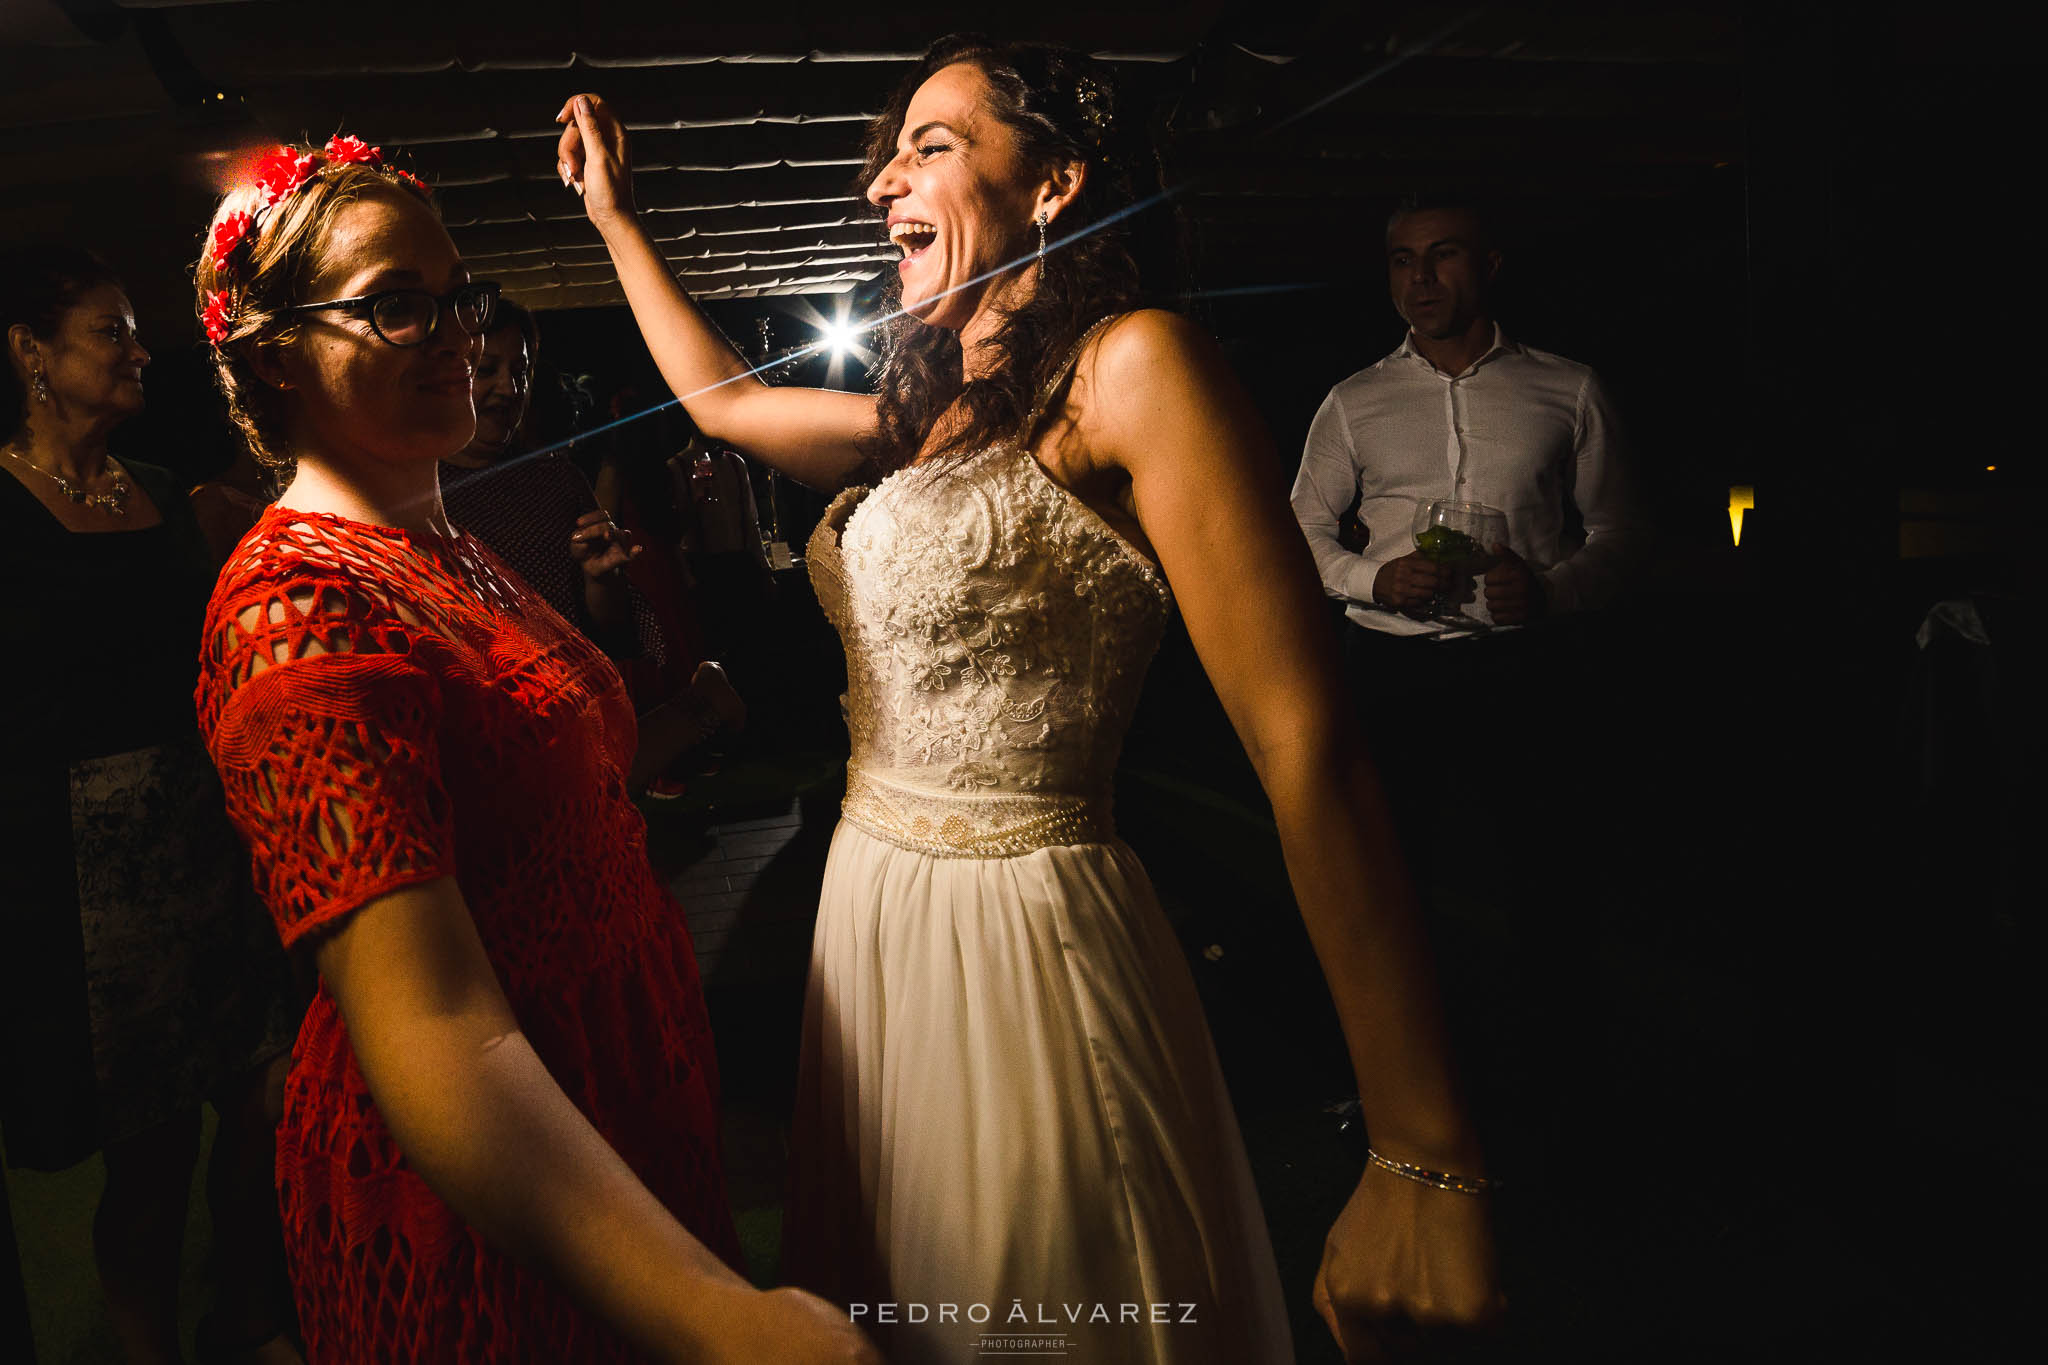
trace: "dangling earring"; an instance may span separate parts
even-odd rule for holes
[[[1038,239],[1037,258],[1041,264],[1046,256],[1048,219],[1046,213],[1041,210],[1036,216],[1034,221],[1038,231]]]
[[[37,402],[45,404],[50,403],[51,391],[47,380],[42,370],[38,369],[33,373],[31,386],[33,397]]]

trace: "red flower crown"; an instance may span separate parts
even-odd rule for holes
[[[432,190],[413,173],[389,163],[379,149],[354,136],[338,134],[330,138],[321,151],[307,151],[288,145],[277,146],[257,160],[253,181],[261,196],[255,211],[235,210],[213,226],[208,252],[216,277],[228,280],[228,288],[207,291],[201,317],[208,340],[217,348],[232,334],[238,311],[236,278],[242,271],[243,247],[254,240],[273,209],[310,181],[324,166],[361,164],[384,170],[428,196]]]

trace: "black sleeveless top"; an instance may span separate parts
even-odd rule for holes
[[[50,1169],[84,1158],[97,1146],[92,1042],[88,1022],[69,783],[72,762],[198,737],[194,702],[201,621],[214,576],[210,553],[183,492],[169,470],[121,458],[120,463],[160,511],[160,523],[140,530],[81,533],[67,529],[15,476],[0,477],[0,756],[0,866],[8,869],[0,916],[0,1112],[10,1164]]]

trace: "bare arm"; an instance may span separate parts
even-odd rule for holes
[[[375,1101],[407,1161],[450,1206],[497,1248],[536,1267],[642,1348],[665,1362],[789,1358],[810,1361],[873,1361],[855,1333],[821,1302],[787,1291],[767,1296],[752,1289],[676,1221],[564,1094],[519,1029],[453,879],[443,877],[387,894],[356,912],[318,949],[318,967],[340,1007],[352,1046]]]
[[[1141,312],[1110,329],[1087,359],[1074,395],[1075,435],[1097,468],[1120,468],[1130,479],[1130,502],[1173,587],[1193,643],[1271,801],[1296,897],[1341,1019],[1374,1146],[1384,1155],[1434,1169],[1475,1175],[1484,1167],[1454,1081],[1429,954],[1377,779],[1361,748],[1338,679],[1315,566],[1282,495],[1271,445],[1215,347],[1179,317]],[[1417,1186],[1370,1167],[1331,1236],[1325,1271],[1342,1317],[1361,1303],[1462,1320],[1481,1318],[1495,1303],[1490,1235],[1481,1201]]]
[[[1135,511],[1166,572],[1200,658],[1272,801],[1298,901],[1339,1010],[1375,1138],[1404,1142],[1438,1160],[1465,1141],[1465,1122],[1453,1092],[1428,960],[1418,932],[1412,893],[1384,814],[1383,799],[1341,693],[1315,565],[1278,489],[1271,446],[1216,349],[1187,323],[1169,314],[1143,312],[1108,331],[1091,368],[1081,432],[1099,464],[1113,464],[1129,474]]]
[[[668,385],[704,434],[761,458],[790,477],[817,489],[834,490],[848,481],[864,461],[859,442],[877,426],[875,399],[870,396],[816,389],[773,387],[762,381],[688,297],[635,212],[624,128],[599,96],[579,94],[557,116],[566,126],[557,149],[564,176],[580,185],[587,214],[602,235],[641,332]]]
[[[209,637],[199,714],[236,824],[252,847],[252,871],[288,942],[311,945],[375,1104],[407,1162],[458,1215],[502,1252],[530,1264],[661,1362],[726,1365],[770,1359],[822,1364],[869,1360],[859,1339],[822,1301],[790,1290],[762,1295],[725,1267],[665,1209],[562,1091],[519,1027],[452,875],[453,841],[441,771],[444,712],[439,681],[391,642],[417,627],[402,602],[383,607],[382,633],[356,629],[363,593],[291,582],[238,589],[252,600]],[[310,761],[296,736],[318,735]]]

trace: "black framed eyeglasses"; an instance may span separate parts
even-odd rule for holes
[[[501,290],[499,283],[486,281],[467,283],[440,297],[421,289],[393,289],[360,296],[292,306],[286,312],[295,313],[342,308],[366,316],[377,336],[388,344],[407,348],[426,344],[435,334],[443,309],[448,310],[462,330],[472,336],[482,336],[488,331]]]

